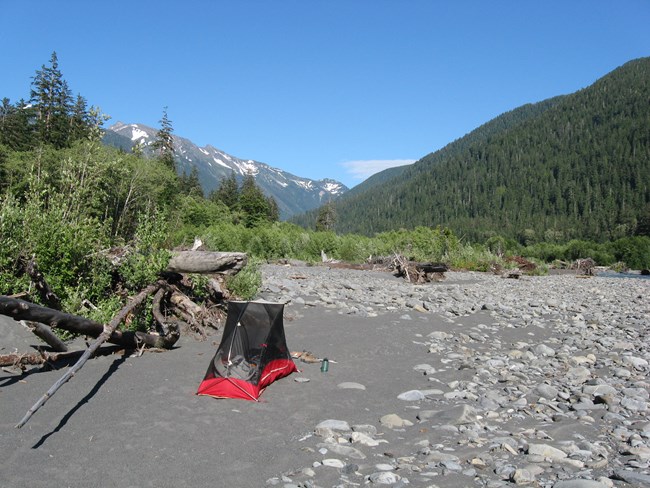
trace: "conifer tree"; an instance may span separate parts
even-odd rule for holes
[[[320,207],[317,218],[316,223],[316,231],[328,231],[333,230],[334,225],[336,221],[336,212],[333,204],[330,200],[326,204]]]
[[[280,216],[279,207],[276,201],[272,196],[268,196],[267,199],[269,209],[268,212],[268,221],[274,222],[279,221]]]
[[[52,52],[49,66],[42,65],[41,70],[37,70],[31,85],[30,101],[37,111],[36,123],[40,141],[46,144],[51,144],[58,148],[62,148],[69,144],[69,125],[68,120],[72,110],[72,99],[71,92],[67,83],[64,79],[58,65],[58,60],[56,52]]]
[[[637,224],[635,231],[635,235],[640,236],[646,236],[650,237],[650,204],[647,204],[644,209],[639,218]]]
[[[244,222],[247,227],[253,227],[261,223],[277,220],[277,205],[273,199],[265,196],[261,189],[258,187],[252,174],[247,174],[243,180],[239,196],[238,208],[244,215]]]
[[[172,122],[169,120],[167,112],[167,107],[164,106],[162,118],[159,122],[161,126],[156,135],[156,138],[151,146],[158,152],[158,159],[166,166],[175,171],[176,169],[174,154],[174,147]]]
[[[184,173],[179,177],[180,183],[180,190],[183,194],[204,197],[203,189],[199,179],[198,170],[196,166],[192,166],[192,168],[189,174]]]
[[[69,119],[70,129],[70,138],[72,141],[82,139],[89,135],[90,125],[89,115],[85,98],[78,94]]]
[[[228,178],[221,180],[219,188],[210,194],[210,199],[213,201],[220,201],[226,205],[231,210],[235,210],[238,204],[239,196],[239,189],[234,170]]]
[[[18,151],[28,150],[32,145],[34,133],[33,124],[30,123],[30,119],[33,118],[33,108],[29,107],[24,100],[20,100],[17,105],[11,105],[9,98],[4,98],[0,107],[0,144],[4,145],[13,150]]]

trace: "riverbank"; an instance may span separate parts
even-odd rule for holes
[[[513,486],[569,487],[650,486],[649,463],[648,382],[649,281],[565,276],[523,277],[516,281],[479,273],[448,273],[444,282],[413,286],[386,273],[301,266],[265,266],[261,298],[285,302],[285,328],[289,348],[331,359],[329,372],[321,373],[318,364],[296,362],[303,371],[270,385],[259,403],[198,397],[194,394],[220,339],[217,333],[204,343],[183,336],[176,350],[134,357],[112,356],[95,358],[40,410],[22,431],[12,427],[63,371],[38,372],[22,375],[0,371],[0,440],[6,453],[0,464],[1,486],[158,486],[319,487],[338,486]],[[0,334],[22,345],[35,342],[30,335],[1,317]]]

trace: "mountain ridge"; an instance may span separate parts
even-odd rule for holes
[[[224,152],[211,144],[200,147],[187,138],[173,134],[175,157],[178,174],[189,174],[195,166],[198,173],[199,180],[206,195],[219,187],[220,181],[234,173],[240,182],[246,174],[252,174],[257,184],[266,195],[273,197],[278,205],[281,219],[316,208],[348,191],[345,185],[333,179],[328,178],[317,180],[301,177],[258,161],[241,159]],[[118,121],[106,129],[103,140],[105,144],[130,152],[137,146],[145,155],[152,156],[154,152],[151,146],[156,137],[157,129],[139,123],[126,123]]]

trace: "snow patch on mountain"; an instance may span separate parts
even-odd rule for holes
[[[342,187],[342,185],[338,183],[330,182],[324,184],[324,190],[332,194],[337,194],[341,191]]]
[[[134,141],[141,139],[145,139],[149,138],[149,134],[136,126],[132,125],[131,127],[132,129],[131,140]]]
[[[332,198],[346,192],[347,188],[343,184],[330,179],[316,180],[300,177],[260,162],[241,159],[230,155],[210,145],[199,147],[190,140],[173,134],[177,170],[181,174],[189,174],[195,167],[205,195],[218,188],[223,180],[234,173],[239,184],[247,175],[252,175],[258,185],[266,195],[273,197],[276,201],[280,210],[280,218],[285,219],[297,214],[316,208]],[[153,156],[154,152],[151,146],[156,137],[157,130],[141,124],[126,124],[118,122],[105,131],[120,136],[120,138],[112,138],[109,143],[130,152],[135,142],[140,144],[145,154]]]
[[[292,180],[292,182],[299,186],[308,190],[310,190],[314,187],[311,180],[295,180],[296,179]]]
[[[259,173],[259,169],[257,165],[251,160],[245,161],[247,162],[242,161],[238,163],[235,163],[239,170],[240,174],[245,175],[251,175],[255,176]]]
[[[230,166],[225,163],[220,159],[216,158],[218,157],[213,156],[212,158],[214,162],[226,168],[230,169]]]

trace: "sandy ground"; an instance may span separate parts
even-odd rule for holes
[[[412,367],[426,359],[426,349],[416,343],[418,335],[449,326],[443,320],[431,315],[416,316],[413,320],[401,320],[399,314],[368,318],[355,318],[324,309],[301,309],[302,318],[284,320],[289,349],[306,350],[335,361],[327,373],[321,373],[318,364],[297,363],[310,382],[296,382],[293,375],[270,385],[259,403],[237,400],[219,400],[194,395],[219,342],[218,333],[203,343],[184,336],[176,349],[162,353],[146,353],[141,357],[125,357],[119,354],[91,359],[82,370],[42,407],[22,430],[13,428],[27,410],[64,372],[33,369],[22,375],[0,370],[0,444],[3,454],[0,460],[0,486],[135,487],[210,486],[262,487],[269,478],[313,463],[315,453],[302,449],[301,439],[321,421],[329,418],[379,425],[378,418],[389,413],[404,414],[404,403],[395,397],[401,392],[424,386]],[[1,352],[25,351],[38,340],[13,320],[0,316]],[[340,382],[359,382],[367,387],[366,391],[337,389]],[[464,319],[469,324],[481,319],[477,316]]]

